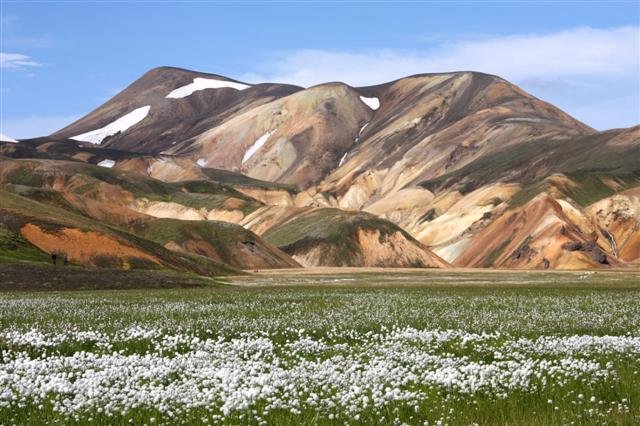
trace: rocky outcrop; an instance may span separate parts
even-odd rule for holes
[[[387,221],[366,213],[347,212],[336,209],[321,208],[301,212],[290,219],[269,228],[264,234],[264,238],[281,248],[304,266],[370,266],[393,267],[448,267],[447,263],[396,225]]]

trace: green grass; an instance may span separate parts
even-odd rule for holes
[[[620,148],[605,146],[606,141],[615,135],[612,132],[585,136],[565,141],[542,139],[506,147],[490,153],[460,168],[430,180],[424,181],[420,185],[434,192],[453,187],[457,187],[461,193],[465,194],[488,184],[501,181],[522,183],[524,187],[510,204],[517,206],[525,203],[544,189],[544,178],[555,173],[562,173],[577,181],[580,187],[576,192],[567,195],[576,196],[576,202],[582,205],[587,205],[614,192],[602,185],[601,179],[606,177],[618,180],[623,189],[640,184],[640,151],[632,146]],[[536,163],[534,168],[529,166]]]
[[[585,207],[597,201],[615,194],[617,190],[605,185],[603,181],[608,176],[582,172],[567,173],[567,177],[578,185],[567,190],[567,194],[581,206]],[[638,176],[618,176],[615,180],[620,186],[621,191],[638,184]]]
[[[150,262],[139,263],[131,265],[145,269],[150,268],[171,268],[182,271],[192,272],[207,276],[226,275],[232,273],[239,273],[234,268],[205,257],[187,253],[172,252],[156,242],[141,237],[119,228],[107,225],[74,212],[42,203],[8,191],[0,186],[0,208],[5,209],[3,213],[3,225],[13,234],[18,235],[22,226],[27,223],[32,223],[44,229],[53,231],[66,227],[79,229],[85,231],[96,231],[110,236],[129,245],[136,247],[154,256],[163,263],[162,267]],[[12,258],[23,256],[32,256],[36,248],[29,244],[17,245],[15,250],[20,252],[25,251],[25,255],[15,252],[8,252]],[[108,267],[113,266],[114,259],[103,259],[101,265]]]
[[[219,169],[206,168],[202,169],[206,176],[216,182],[227,185],[234,186],[243,186],[263,189],[284,190],[290,193],[295,194],[297,191],[296,187],[292,185],[274,182],[265,181],[257,179],[238,173]]]
[[[307,362],[368,358],[378,352],[383,342],[365,336],[383,336],[392,329],[459,330],[468,333],[495,333],[480,346],[457,339],[428,341],[412,340],[395,342],[390,357],[422,352],[491,364],[497,361],[495,351],[504,351],[504,345],[521,339],[558,338],[575,335],[637,337],[640,333],[640,287],[637,273],[468,273],[440,271],[429,272],[251,276],[230,279],[229,283],[240,285],[178,290],[26,293],[15,293],[0,295],[0,331],[37,329],[47,333],[63,333],[69,330],[89,330],[111,336],[112,346],[104,350],[96,340],[68,340],[47,348],[29,345],[16,346],[0,339],[1,362],[7,362],[10,351],[22,351],[34,360],[57,356],[69,357],[82,351],[108,357],[114,350],[131,357],[155,354],[162,336],[187,336],[184,342],[162,353],[166,360],[190,354],[192,338],[240,343],[249,336],[270,341],[275,351],[258,358],[268,363],[275,355],[286,369]],[[534,379],[531,386],[541,386],[539,391],[509,391],[503,396],[482,392],[467,394],[448,387],[408,382],[404,387],[424,393],[425,397],[412,404],[397,401],[358,412],[359,419],[339,409],[332,410],[336,417],[330,420],[328,413],[304,404],[298,413],[276,408],[261,414],[268,402],[259,400],[246,409],[235,410],[223,417],[220,411],[206,407],[172,408],[172,415],[151,404],[108,415],[94,410],[83,411],[70,419],[52,409],[53,392],[41,405],[24,401],[20,407],[0,408],[0,423],[37,424],[65,423],[84,424],[198,424],[206,421],[225,424],[370,424],[434,424],[438,419],[449,424],[529,425],[596,424],[634,425],[640,421],[640,358],[637,353],[605,352],[594,354],[536,355],[547,362],[570,357],[609,366],[610,377],[589,381],[576,375],[545,384]],[[296,355],[288,345],[302,337],[327,343],[330,347],[326,352]],[[131,326],[160,331],[159,337],[119,340],[112,336]],[[164,387],[181,378],[177,370],[164,378]],[[252,358],[251,350],[247,350],[238,364]],[[333,391],[317,389],[327,399]]]
[[[197,241],[212,245],[222,262],[235,265],[234,255],[238,245],[248,241],[255,242],[259,237],[239,225],[218,221],[189,221],[174,219],[153,219],[134,223],[131,227],[133,233],[151,241],[164,245],[170,242],[180,244],[190,241]]]
[[[30,244],[19,234],[14,232],[7,228],[4,224],[0,223],[0,262],[17,261],[42,262],[47,262],[50,260],[48,254],[43,252]]]
[[[640,184],[640,175],[635,173],[620,175],[609,175],[594,171],[577,171],[564,174],[571,180],[575,186],[570,186],[567,188],[555,188],[564,193],[582,207],[588,206],[595,202]],[[539,194],[550,189],[551,185],[549,181],[545,179],[526,185],[509,200],[509,207],[515,208],[525,204],[534,198]],[[619,187],[614,189],[604,183],[604,179],[611,179],[617,183]]]
[[[160,181],[143,175],[78,162],[60,161],[50,164],[41,165],[37,160],[6,160],[7,165],[17,164],[21,166],[4,178],[4,183],[21,186],[23,193],[27,190],[23,187],[32,187],[34,192],[47,185],[51,185],[55,179],[67,181],[75,178],[73,193],[79,196],[85,196],[94,197],[100,185],[106,184],[115,186],[131,193],[137,198],[145,198],[152,201],[174,202],[188,207],[214,209],[223,207],[225,201],[232,197],[244,201],[243,212],[247,214],[257,209],[261,204],[252,198],[245,195],[223,183],[207,181],[189,181],[173,183]],[[55,200],[54,205],[58,205],[60,200]],[[78,185],[78,180],[83,183]]]
[[[408,240],[413,238],[393,223],[364,212],[350,212],[332,208],[323,208],[300,214],[290,220],[269,229],[263,236],[268,241],[290,254],[319,245],[325,245],[326,249],[323,254],[322,264],[350,265],[352,260],[360,254],[360,249],[356,241],[358,230],[372,230],[379,231],[382,237],[400,231]]]

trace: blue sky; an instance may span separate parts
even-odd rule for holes
[[[1,89],[0,133],[19,138],[38,136],[53,132],[100,105],[153,66],[169,65],[216,73],[250,82],[275,81],[305,85],[338,80],[354,85],[375,84],[415,73],[472,70],[497,74],[517,84],[533,94],[556,105],[595,128],[602,129],[640,124],[640,1],[575,2],[352,2],[270,3],[178,2],[37,2],[1,0]]]

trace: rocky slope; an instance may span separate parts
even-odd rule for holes
[[[302,211],[287,220],[269,227],[264,234],[265,238],[285,251],[304,266],[387,266],[391,265],[399,267],[432,267],[436,268],[447,267],[448,264],[396,225],[364,212],[347,212],[337,209],[322,208]]]
[[[76,136],[100,129],[139,109],[148,107],[148,111],[142,120],[135,122],[124,131],[118,132],[100,141],[100,145],[105,147],[137,152],[158,153],[173,146],[177,142],[187,140],[219,124],[229,117],[299,90],[299,87],[279,84],[262,84],[249,86],[221,76],[191,71],[170,67],[162,67],[151,70],[106,103],[79,120],[51,135],[57,138],[73,138],[84,141]],[[193,90],[188,96],[169,97],[176,89],[192,85],[196,79],[209,80],[229,83],[225,86],[214,90],[208,89]],[[235,87],[248,86],[240,91]]]
[[[295,260],[304,265],[462,266],[512,268],[576,268],[625,267],[640,264],[640,211],[637,204],[640,181],[640,127],[598,132],[499,77],[473,72],[416,75],[376,86],[358,88],[333,82],[305,89],[283,84],[247,84],[219,76],[166,67],[151,70],[117,96],[82,119],[48,137],[11,143],[0,142],[0,155],[13,158],[55,160],[74,170],[83,163],[112,168],[97,185],[101,189],[76,193],[82,186],[69,177],[55,188],[73,208],[87,216],[123,226],[160,219],[178,225],[182,219],[191,231],[179,232],[185,239],[149,237],[178,251],[193,247],[212,258],[240,267],[214,247],[215,235],[192,222],[215,220],[238,224],[278,246]],[[268,249],[255,259],[281,259]],[[112,181],[118,176],[126,176],[127,184]],[[230,252],[244,253],[242,244]],[[31,187],[52,185],[30,182]]]
[[[300,267],[292,258],[250,231],[236,225],[216,220],[222,218],[240,218],[261,206],[260,202],[244,195],[225,185],[202,181],[187,181],[176,184],[166,183],[134,174],[76,162],[28,159],[24,160],[0,160],[0,182],[4,196],[2,205],[3,223],[10,224],[11,233],[22,238],[45,253],[61,252],[67,254],[72,263],[94,265],[102,263],[117,267],[170,268],[176,266],[149,252],[148,247],[166,255],[167,251],[173,252],[172,256],[189,258],[193,255],[205,264],[219,265],[220,270],[291,267]],[[184,219],[190,217],[196,220],[173,220],[174,215]]]

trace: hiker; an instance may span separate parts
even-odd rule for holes
[[[65,252],[63,259],[63,263],[65,267],[66,266],[68,265],[68,256]]]
[[[51,256],[52,261],[53,265],[56,265],[57,259],[57,255],[56,253],[52,253]]]

